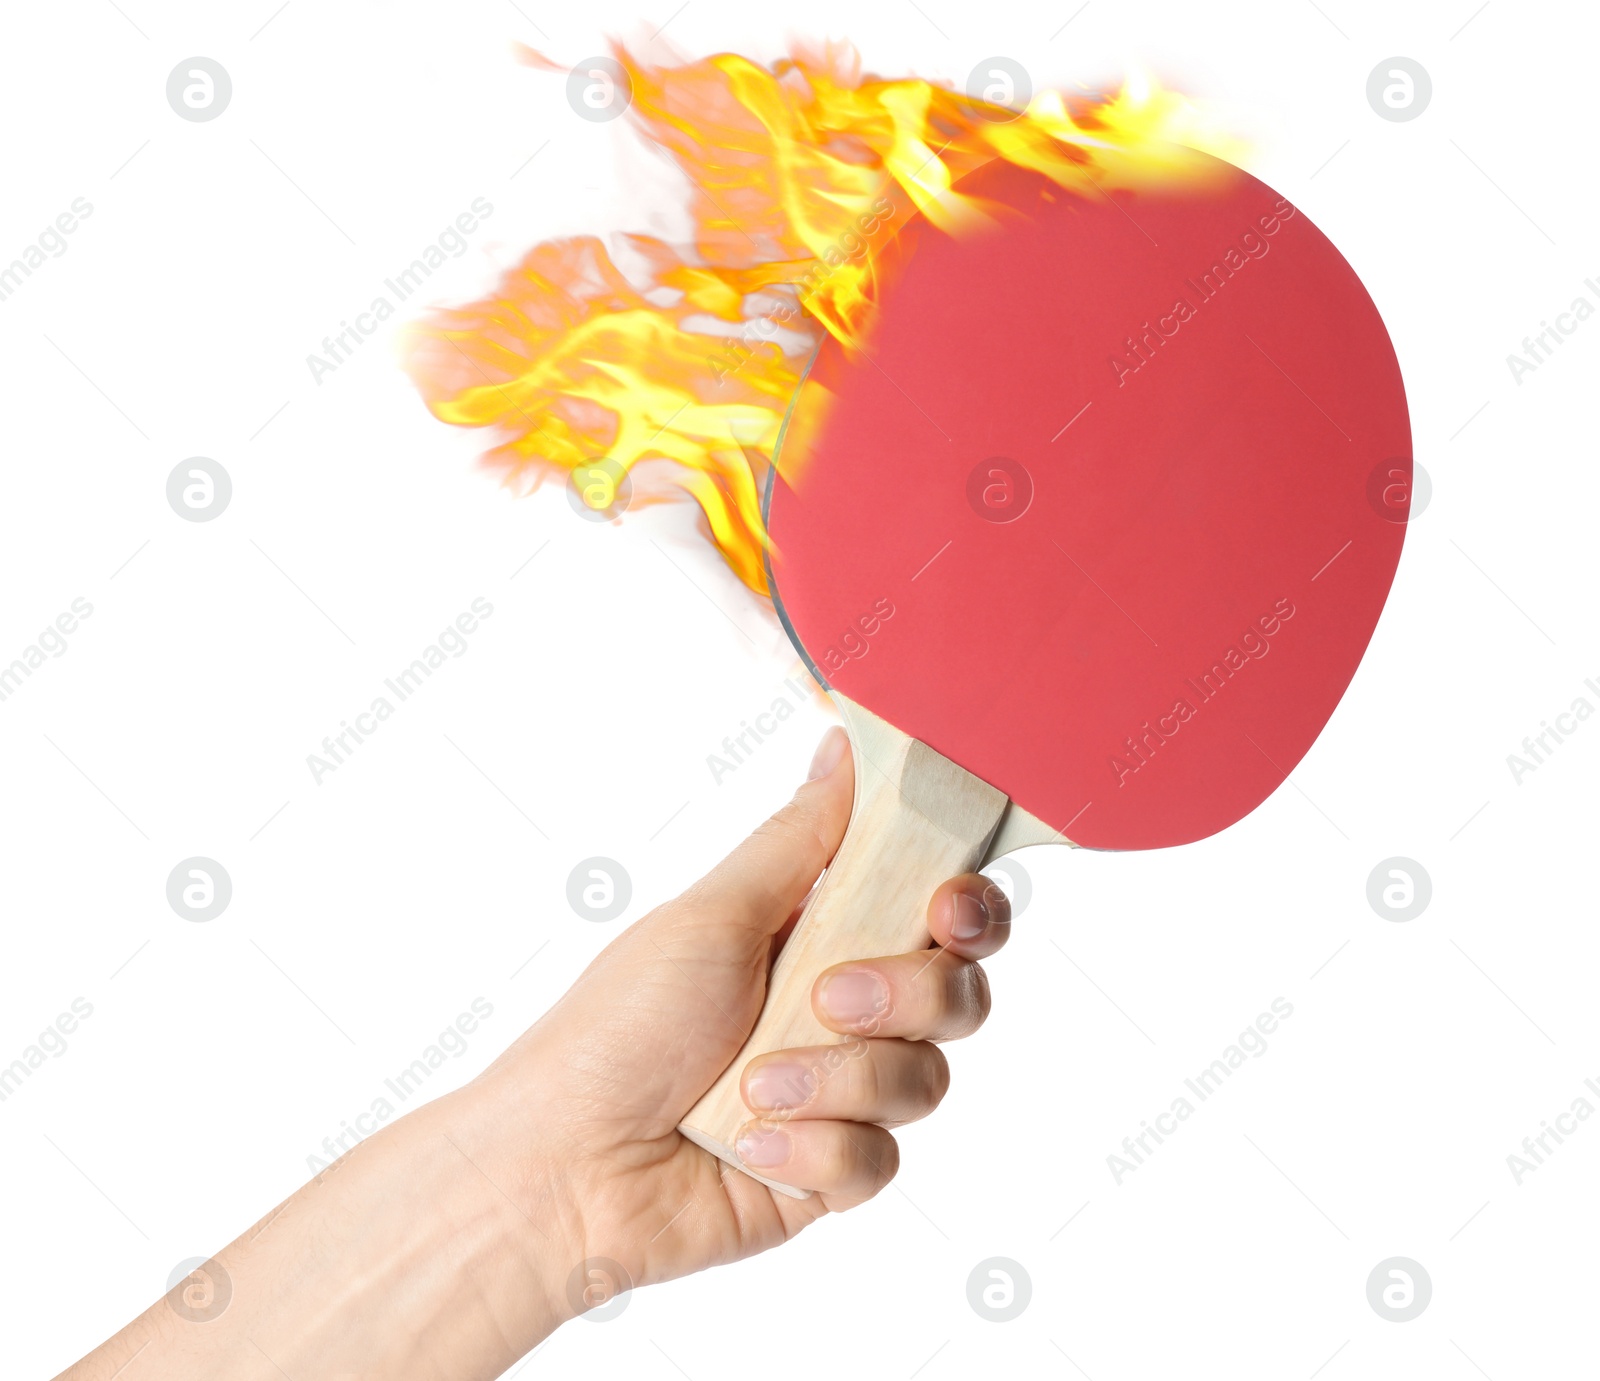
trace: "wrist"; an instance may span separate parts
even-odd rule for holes
[[[233,1306],[212,1323],[184,1327],[179,1345],[220,1361],[260,1349],[297,1381],[356,1374],[493,1381],[573,1313],[552,1277],[565,1255],[554,1231],[540,1223],[496,1162],[479,1105],[457,1093],[427,1105],[359,1144],[221,1254],[221,1265],[232,1277]],[[221,1367],[192,1374],[230,1375]]]
[[[438,1312],[420,1326],[429,1330],[443,1325],[447,1316],[465,1320],[493,1318],[497,1334],[521,1350],[500,1365],[508,1365],[578,1312],[568,1298],[567,1277],[581,1256],[581,1235],[573,1230],[574,1217],[544,1156],[504,1118],[502,1109],[476,1082],[421,1109],[395,1127],[409,1142],[402,1172],[407,1182],[395,1188],[408,1199],[419,1230],[410,1242],[404,1276],[435,1280],[441,1293]]]
[[[348,1369],[398,1377],[443,1375],[463,1381],[491,1381],[542,1340],[571,1313],[550,1283],[538,1227],[527,1220],[487,1162],[471,1104],[453,1094],[415,1112],[359,1145],[223,1254],[234,1275],[235,1300],[250,1299],[254,1306],[223,1320],[253,1339],[282,1338],[282,1349],[270,1349],[276,1363],[297,1378],[342,1375]],[[268,1288],[260,1292],[247,1288],[253,1279]],[[299,1368],[276,1354],[287,1349]]]

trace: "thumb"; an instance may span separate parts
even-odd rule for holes
[[[839,847],[850,818],[854,793],[854,770],[848,737],[842,727],[830,727],[816,750],[807,780],[794,797],[681,897],[680,905],[698,921],[729,927],[750,936],[771,937],[789,919]]]

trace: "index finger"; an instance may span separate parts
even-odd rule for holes
[[[929,931],[935,943],[963,958],[980,959],[997,952],[1009,938],[1011,914],[1009,899],[1003,889],[991,879],[979,873],[968,873],[946,881],[934,893],[929,903],[927,917]]]

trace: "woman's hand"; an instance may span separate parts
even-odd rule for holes
[[[927,908],[936,948],[838,966],[819,976],[811,996],[817,1016],[848,1048],[774,1052],[749,1062],[741,1087],[753,1115],[737,1148],[753,1171],[817,1193],[801,1201],[769,1189],[683,1138],[676,1125],[736,1055],[761,1011],[771,961],[846,830],[853,798],[853,770],[844,731],[832,729],[818,748],[810,779],[786,805],[698,884],[627,929],[593,962],[556,1006],[472,1083],[395,1121],[356,1146],[201,1269],[229,1283],[226,1309],[186,1309],[182,1285],[65,1374],[74,1381],[371,1377],[491,1381],[565,1320],[622,1290],[742,1258],[782,1242],[822,1215],[864,1202],[889,1182],[899,1162],[891,1127],[929,1114],[947,1091],[948,1067],[935,1042],[971,1034],[988,1014],[989,993],[978,959],[999,949],[1010,927],[1004,893],[977,874],[943,883]]]
[[[482,1157],[536,1177],[544,1166],[560,1181],[547,1189],[566,1215],[574,1271],[595,1257],[619,1265],[634,1285],[663,1280],[749,1255],[781,1242],[827,1212],[845,1210],[874,1196],[896,1173],[899,1149],[887,1128],[925,1117],[949,1087],[948,1065],[936,1042],[970,1035],[987,1016],[990,992],[978,959],[999,950],[1010,928],[1005,893],[981,875],[968,874],[941,885],[929,903],[927,924],[938,948],[836,966],[817,977],[811,1003],[820,1022],[852,1041],[842,1059],[818,1048],[777,1052],[750,1061],[740,1087],[752,1115],[736,1150],[756,1172],[817,1193],[798,1201],[737,1172],[677,1133],[677,1124],[738,1052],[760,1012],[771,960],[845,831],[853,798],[853,769],[845,733],[833,728],[818,748],[810,779],[786,805],[698,884],[629,928],[599,956],[559,1003],[466,1091],[484,1118]]]

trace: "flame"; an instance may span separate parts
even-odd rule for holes
[[[1228,156],[1235,148],[1188,99],[1140,74],[1114,92],[1073,96],[1046,89],[1019,113],[925,81],[862,76],[854,50],[831,44],[819,52],[800,49],[769,67],[731,53],[675,66],[648,67],[619,46],[614,52],[631,85],[630,117],[687,177],[694,243],[683,250],[644,235],[621,237],[634,271],[625,274],[597,237],[541,243],[481,302],[437,312],[410,329],[406,364],[433,414],[455,425],[495,428],[501,440],[482,459],[516,488],[571,475],[590,507],[610,511],[642,463],[637,503],[687,494],[697,502],[727,563],[753,591],[767,593],[759,493],[789,401],[823,330],[851,348],[865,333],[879,284],[876,255],[914,211],[949,233],[969,233],[992,220],[990,208],[954,188],[963,174],[997,157],[1032,170],[1079,194],[1129,176],[1130,166],[1156,177],[1173,172],[1162,148],[1176,143]],[[529,64],[563,72],[540,54],[523,49]]]

